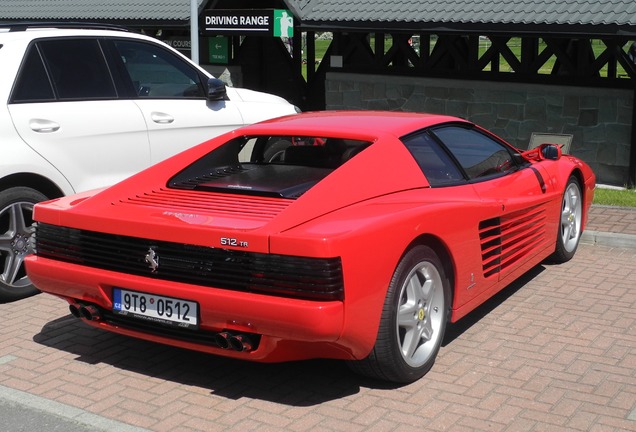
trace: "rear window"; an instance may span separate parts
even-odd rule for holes
[[[117,97],[115,87],[97,39],[86,39],[66,39],[39,41],[38,45],[49,71],[59,99],[63,100],[80,99],[85,100]]]
[[[369,146],[370,142],[326,137],[300,136],[249,136],[234,139],[216,149],[175,176],[169,183],[169,187],[205,191],[230,192],[255,195],[290,198],[297,198],[330,173]]]
[[[43,102],[61,100],[89,100],[115,98],[117,95],[112,78],[100,46],[96,39],[86,38],[66,38],[60,39],[40,40],[30,46],[23,62],[20,68],[10,101],[14,103]]]
[[[32,45],[28,51],[19,72],[10,101],[13,103],[30,102],[40,102],[51,101],[55,99],[54,93],[39,52],[36,46]]]
[[[434,138],[431,134],[426,131],[418,134],[403,138],[403,142],[414,158],[425,175],[431,186],[445,186],[459,183],[465,181],[463,174],[445,149]]]

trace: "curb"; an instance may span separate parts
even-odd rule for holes
[[[19,390],[0,385],[0,402],[5,402],[3,409],[11,409],[14,418],[9,420],[10,428],[1,430],[25,430],[12,428],[25,420],[18,419],[19,415],[27,415],[32,424],[43,428],[39,430],[65,430],[102,432],[150,432],[149,430],[106,418],[75,407]],[[3,417],[3,421],[8,420]]]
[[[636,235],[595,231],[585,230],[581,236],[581,242],[587,244],[597,245],[621,248],[636,248]]]

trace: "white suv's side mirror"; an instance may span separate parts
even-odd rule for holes
[[[221,79],[215,78],[209,78],[207,85],[208,89],[207,90],[207,96],[208,100],[214,101],[221,100],[227,100],[227,92],[225,83]]]

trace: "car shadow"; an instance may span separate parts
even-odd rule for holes
[[[545,271],[545,264],[539,264],[529,270],[509,285],[504,288],[470,313],[456,322],[449,325],[447,328],[442,346],[446,346],[452,342],[490,313],[518,291],[539,275]]]
[[[312,406],[358,393],[361,387],[381,388],[384,384],[352,374],[344,362],[332,360],[311,360],[269,364],[236,360],[141,340],[112,333],[91,327],[69,314],[45,324],[39,333],[32,338],[36,343],[65,351],[77,356],[75,360],[89,364],[107,364],[116,368],[189,386],[207,389],[212,394],[231,399],[254,398],[292,406]]]
[[[385,389],[389,390],[399,388],[400,384],[388,383],[359,376],[350,371],[344,361],[322,359],[279,363],[258,363],[226,358],[131,338],[90,327],[70,314],[44,324],[42,330],[32,338],[37,343],[71,353],[77,356],[76,360],[88,364],[107,364],[116,368],[185,385],[207,389],[212,394],[235,400],[245,397],[294,406],[312,406],[359,393],[361,388]],[[448,327],[443,345],[450,344],[467,330],[544,270],[543,266],[537,266],[461,320]]]

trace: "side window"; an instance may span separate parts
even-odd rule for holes
[[[114,40],[115,46],[138,96],[152,98],[200,98],[205,96],[198,72],[188,64],[171,52],[153,44],[126,40]]]
[[[443,148],[439,144],[427,131],[419,134],[403,138],[404,143],[417,162],[429,182],[430,186],[441,186],[460,183],[465,180],[460,170]]]
[[[39,51],[35,45],[31,45],[20,68],[16,82],[10,99],[11,103],[40,102],[51,101],[55,99],[54,93],[44,67]]]
[[[37,43],[54,84],[58,99],[65,100],[113,98],[117,96],[111,76],[97,39],[83,38],[80,39],[61,39],[41,41]]]
[[[490,137],[476,130],[457,126],[442,126],[433,130],[434,134],[440,139],[458,161],[471,180],[492,175],[499,175],[517,168],[517,164],[513,160],[511,152],[502,144]]]

